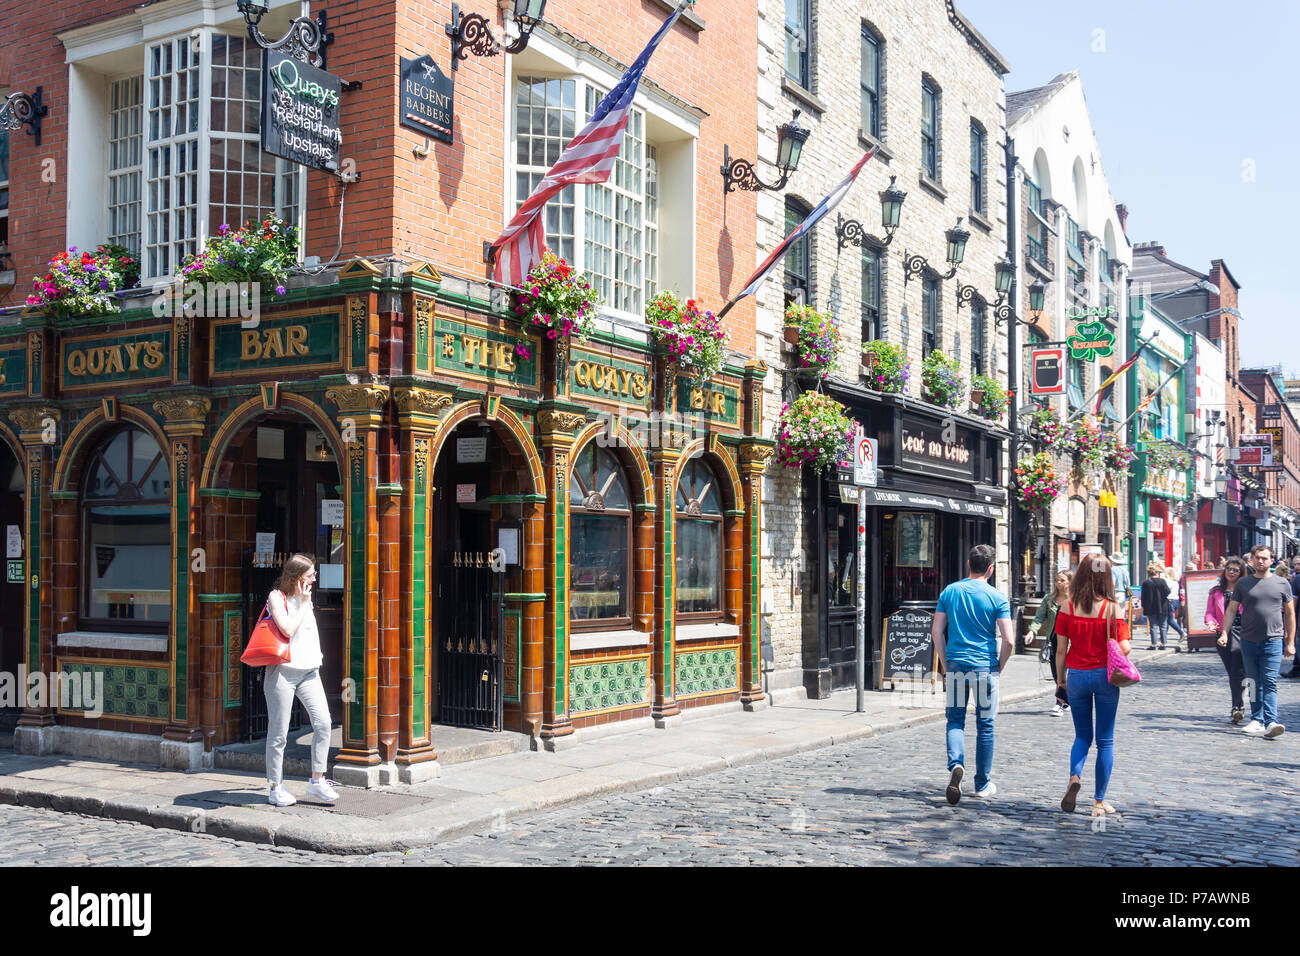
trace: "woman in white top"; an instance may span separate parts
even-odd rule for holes
[[[324,777],[331,734],[331,723],[320,671],[323,660],[312,604],[312,588],[317,576],[313,557],[295,553],[286,562],[276,589],[269,594],[268,602],[272,618],[283,634],[290,638],[290,663],[267,667],[264,677],[264,689],[268,710],[268,727],[266,749],[266,768],[270,788],[268,802],[279,808],[297,803],[296,798],[282,785],[282,764],[292,706],[295,695],[303,702],[312,724],[312,776],[306,792],[309,798],[332,803],[340,797]]]

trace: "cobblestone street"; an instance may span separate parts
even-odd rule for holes
[[[946,804],[942,723],[927,725],[538,816],[490,833],[407,854],[326,857],[303,851],[234,843],[217,838],[20,807],[0,806],[0,855],[8,864],[105,864],[266,865],[335,862],[350,865],[460,864],[899,864],[910,863],[1077,864],[1295,864],[1300,858],[1300,833],[1293,825],[1293,795],[1300,784],[1300,684],[1280,680],[1280,717],[1292,730],[1276,741],[1246,738],[1229,726],[1226,678],[1217,656],[1204,652],[1151,663],[1142,687],[1123,691],[1117,730],[1115,768],[1108,799],[1120,810],[1097,832],[1089,815],[1093,766],[1090,754],[1077,813],[1064,815],[1057,806],[1066,780],[1072,723],[1046,713],[1049,697],[1009,706],[999,712],[995,773],[999,793],[987,803],[969,798],[973,776],[974,720],[968,722],[968,771],[963,799],[955,808]]]

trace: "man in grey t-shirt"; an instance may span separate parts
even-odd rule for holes
[[[1277,721],[1277,684],[1285,639],[1285,655],[1295,654],[1295,618],[1290,584],[1285,578],[1271,574],[1272,554],[1270,546],[1260,545],[1252,549],[1250,557],[1253,576],[1244,577],[1238,582],[1224,616],[1224,632],[1229,633],[1238,613],[1242,613],[1241,628],[1243,665],[1251,688],[1252,719],[1243,730],[1248,735],[1275,738],[1284,733],[1285,727]]]

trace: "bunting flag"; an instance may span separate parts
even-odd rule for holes
[[[744,289],[717,314],[721,317],[739,300],[756,292],[793,244],[809,232],[828,213],[837,206],[852,186],[861,170],[877,150],[873,148],[863,155],[851,169],[849,173],[809,214],[769,255],[750,278]]]
[[[1092,411],[1093,416],[1100,416],[1102,407],[1113,391],[1115,383],[1137,362],[1141,352],[1141,348],[1139,348],[1101,384],[1097,392]]]
[[[547,202],[570,184],[600,184],[608,180],[620,151],[631,108],[642,74],[655,50],[692,0],[682,0],[615,86],[598,104],[588,123],[571,142],[521,206],[503,232],[491,245],[495,281],[510,286],[519,286],[534,264],[541,260],[546,241],[543,211]]]

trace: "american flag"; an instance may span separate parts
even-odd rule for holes
[[[745,288],[732,299],[719,313],[719,318],[741,299],[756,292],[779,263],[792,244],[812,230],[817,223],[842,200],[852,186],[861,170],[877,151],[873,148],[864,154],[852,168],[849,173],[809,214],[768,256],[749,280]]]
[[[632,104],[642,74],[659,43],[670,30],[691,0],[683,0],[659,29],[616,85],[598,104],[589,122],[569,144],[556,162],[521,206],[503,232],[493,243],[495,281],[510,286],[518,286],[535,263],[541,260],[546,241],[543,211],[547,202],[571,183],[602,183],[608,180],[620,151]]]

